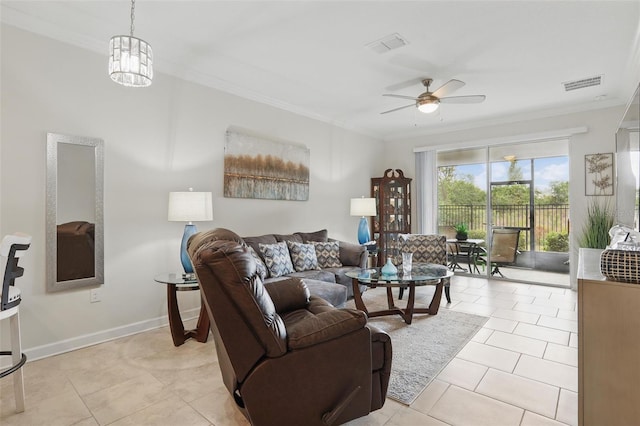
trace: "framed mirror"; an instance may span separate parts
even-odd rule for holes
[[[639,230],[640,218],[639,202],[640,190],[640,144],[639,140],[640,120],[640,86],[632,98],[616,133],[616,172],[617,194],[616,203],[617,223]]]
[[[47,290],[52,292],[87,286],[96,286],[104,283],[103,210],[103,143],[102,139],[47,133],[46,262]]]

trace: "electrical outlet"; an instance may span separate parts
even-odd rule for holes
[[[91,289],[90,292],[90,303],[100,302],[101,300],[101,298],[100,289],[96,288],[97,289]]]

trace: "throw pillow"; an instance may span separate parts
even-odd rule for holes
[[[318,262],[313,244],[305,244],[291,241],[287,241],[290,256],[294,267],[297,272],[300,272],[312,270],[318,270]]]
[[[336,240],[331,242],[309,242],[314,246],[319,268],[325,268],[342,267],[339,257],[340,250],[339,249],[339,244]]]
[[[260,243],[259,247],[264,259],[265,264],[269,271],[271,277],[277,277],[289,274],[294,272],[294,270],[286,243],[284,242],[279,242],[275,244],[264,244]]]
[[[256,269],[257,273],[261,278],[263,281],[268,275],[268,271],[266,266],[264,262],[256,252],[250,245],[248,248],[250,253],[254,259],[256,264]]]

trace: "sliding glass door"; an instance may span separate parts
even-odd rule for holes
[[[470,256],[469,266],[456,272],[488,276],[495,278],[569,286],[568,205],[568,141],[563,140],[505,145],[438,152],[437,157],[438,181],[438,217],[439,233],[447,235],[450,245],[463,245],[455,242],[453,227],[461,223],[466,224],[469,229],[469,239],[479,243],[475,255]],[[517,238],[517,243],[506,242],[506,238]]]

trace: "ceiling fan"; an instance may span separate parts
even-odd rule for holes
[[[427,88],[425,92],[416,97],[392,94],[383,94],[383,96],[394,97],[404,99],[409,99],[416,102],[408,105],[382,112],[381,114],[385,114],[414,106],[420,111],[424,113],[431,113],[437,110],[440,103],[481,103],[486,99],[486,95],[475,95],[447,97],[447,95],[462,87],[466,84],[459,80],[454,79],[450,80],[433,92],[428,91],[433,80],[430,78],[424,78],[421,83]]]

